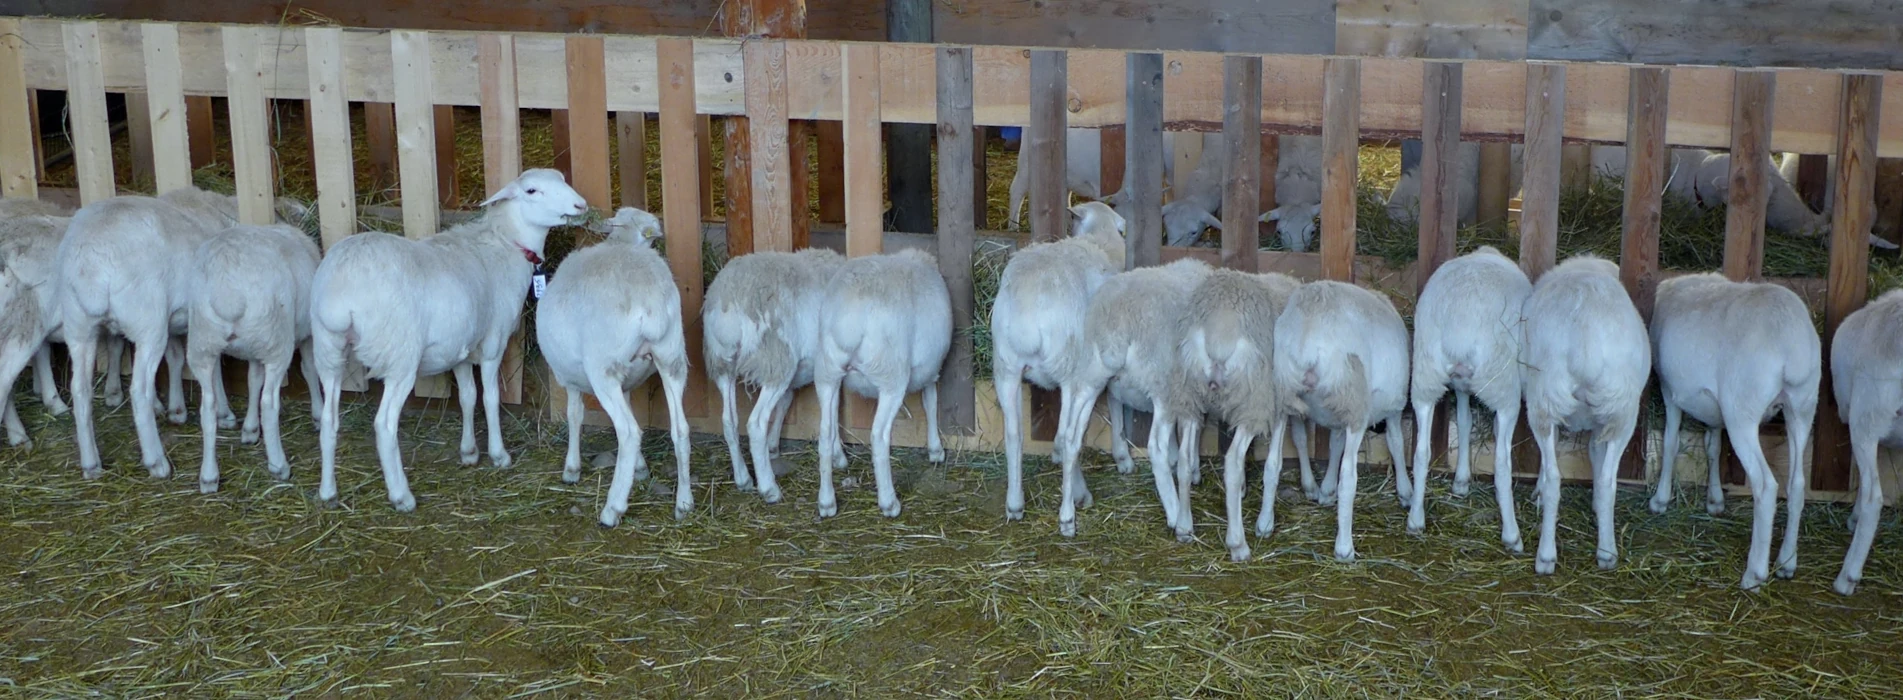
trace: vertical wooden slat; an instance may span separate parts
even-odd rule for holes
[[[394,108],[398,174],[405,235],[414,240],[434,235],[439,227],[439,193],[437,183],[435,124],[430,36],[426,31],[391,31],[392,76],[396,101]],[[414,396],[426,398],[443,398],[452,394],[445,374],[419,378],[414,387]]]
[[[311,128],[321,146],[313,150],[322,241],[326,250],[356,232],[355,189],[349,116],[343,75],[345,63],[341,30],[336,28],[314,27],[305,30],[305,37],[311,98],[309,102]]]
[[[1565,189],[1582,188],[1588,186],[1593,175],[1591,161],[1591,146],[1587,144],[1566,144],[1561,146],[1560,169],[1560,188]],[[1564,64],[1551,64],[1563,70]],[[1529,66],[1544,64],[1530,63]]]
[[[1325,62],[1323,109],[1323,190],[1320,231],[1323,275],[1326,279],[1353,282],[1355,257],[1357,156],[1360,114],[1360,60],[1352,58],[1327,58]]]
[[[647,199],[646,136],[646,114],[641,112],[619,111],[615,116],[619,179],[621,190],[620,206],[628,206],[643,210],[649,210]]]
[[[1523,271],[1533,281],[1556,264],[1560,190],[1564,181],[1562,132],[1565,103],[1565,65],[1535,62],[1528,65],[1526,103],[1523,191],[1520,221],[1520,263]]]
[[[1643,319],[1650,320],[1658,274],[1659,240],[1662,200],[1667,160],[1666,135],[1668,100],[1668,75],[1663,68],[1637,67],[1630,70],[1628,135],[1626,148],[1627,172],[1625,181],[1623,234],[1620,264],[1622,281]],[[1624,479],[1643,479],[1646,474],[1645,439],[1631,440],[1621,460],[1618,476]],[[1649,419],[1641,412],[1634,435],[1643,436],[1649,432]],[[1642,397],[1654,390],[1648,387]]]
[[[1265,211],[1276,207],[1278,198],[1276,187],[1275,174],[1279,166],[1279,136],[1274,134],[1268,134],[1260,137],[1260,145],[1258,185],[1258,208]],[[1262,235],[1275,236],[1274,223],[1262,222],[1258,219],[1255,225],[1259,241]]]
[[[1420,191],[1418,226],[1418,266],[1416,292],[1423,288],[1437,269],[1454,256],[1458,223],[1458,174],[1456,165],[1460,139],[1463,80],[1462,64],[1455,62],[1427,61],[1423,63],[1422,157],[1419,165]]]
[[[812,192],[811,161],[813,122],[808,120],[789,120],[788,125],[787,143],[788,147],[788,195],[790,210],[789,248],[794,251],[810,247],[812,216]]]
[[[113,176],[110,130],[106,106],[102,63],[97,22],[67,22],[62,25],[68,68],[68,106],[70,114],[74,158],[82,203],[90,203],[114,196],[116,192]]]
[[[714,130],[711,115],[697,115],[695,119],[695,129],[698,158],[700,164],[698,194],[700,201],[699,211],[704,219],[711,221],[715,210],[714,189],[714,158],[712,144]],[[736,255],[731,247],[731,234],[729,234],[729,255]]]
[[[126,92],[124,96],[131,168],[131,181],[141,187],[155,183],[155,172],[151,122],[148,116],[150,111],[148,95],[144,92]]]
[[[885,194],[881,176],[883,164],[881,115],[880,48],[877,44],[846,44],[841,47],[844,82],[844,121],[841,128],[843,145],[842,174],[844,215],[846,226],[845,252],[848,257],[883,254],[883,213]],[[846,402],[844,409],[846,424],[857,429],[869,428],[876,408],[875,402],[852,392],[845,392]]]
[[[26,88],[24,69],[24,41],[17,18],[0,18],[0,197],[37,197],[37,162],[36,151],[38,133],[33,124],[31,103],[35,92]]]
[[[571,180],[574,187],[594,208],[609,208],[613,206],[611,177],[609,167],[609,135],[603,38],[599,36],[568,36],[565,41],[567,67],[568,103],[567,113],[570,136]]]
[[[195,95],[186,98],[186,125],[189,132],[188,144],[191,167],[194,170],[213,164],[216,159],[216,148],[214,116],[214,105],[210,96]]]
[[[1126,269],[1160,264],[1162,239],[1161,211],[1163,180],[1163,56],[1159,53],[1131,53],[1126,55],[1126,175],[1123,185],[1129,196],[1126,211]]]
[[[818,220],[825,223],[842,223],[846,221],[847,210],[846,197],[846,185],[843,123],[836,121],[817,122],[818,216]],[[842,56],[846,49],[841,46]]]
[[[792,251],[789,144],[788,139],[785,42],[776,40],[747,41],[743,49],[746,77],[745,95],[747,118],[753,233],[753,250],[770,251]]]
[[[1830,204],[1825,199],[1826,186],[1830,171],[1828,156],[1824,154],[1806,154],[1800,156],[1797,171],[1796,182],[1792,183],[1800,196],[1813,211],[1823,210]]]
[[[973,318],[972,256],[974,241],[971,189],[973,185],[973,172],[967,167],[942,167],[938,169],[938,207],[937,258],[950,293],[953,322],[953,342],[940,377],[940,419],[946,429],[976,429],[971,329]],[[969,47],[942,47],[937,50],[937,76],[938,162],[956,165],[969,162],[974,147],[972,53]]]
[[[975,127],[975,145],[972,151],[972,163],[974,183],[973,194],[973,218],[974,228],[978,230],[988,230],[989,187],[986,162],[987,158],[987,127],[980,125]]]
[[[1066,52],[1059,50],[1032,50],[1030,54],[1030,121],[1024,133],[1023,145],[1029,157],[1024,159],[1029,171],[1030,226],[1034,241],[1051,241],[1060,239],[1068,233],[1068,190],[1066,186],[1067,140],[1068,63]]]
[[[1187,188],[1189,180],[1204,154],[1204,135],[1199,132],[1172,132],[1164,136],[1173,142],[1173,171],[1171,181],[1171,197]]]
[[[1880,237],[1893,243],[1903,242],[1903,158],[1885,158],[1878,161],[1876,167],[1876,194],[1873,232]]]
[[[1480,143],[1479,179],[1476,191],[1476,223],[1483,226],[1505,223],[1510,200],[1513,194],[1510,190],[1511,144],[1500,142]]]
[[[553,157],[551,168],[561,173],[566,180],[572,183],[573,177],[570,129],[568,109],[552,109],[550,113],[551,117],[551,138]]]
[[[700,357],[702,341],[701,306],[703,296],[701,210],[701,171],[699,143],[696,133],[695,92],[693,42],[689,38],[665,37],[656,40],[659,77],[660,140],[663,212],[669,264],[681,295],[683,329],[689,357]],[[688,383],[683,402],[685,411],[691,416],[707,416],[705,368],[691,361]]]
[[[45,162],[44,143],[41,137],[43,133],[39,96],[40,90],[30,89],[27,92],[28,121],[30,126],[29,131],[32,143],[32,161],[34,165],[36,180],[45,178]]]
[[[441,208],[451,210],[458,208],[460,197],[460,180],[456,149],[455,110],[454,105],[435,105],[433,109],[438,197]]]
[[[727,244],[729,256],[743,255],[756,251],[754,199],[752,188],[753,151],[748,117],[731,116],[723,118],[725,152],[722,172]]]
[[[1769,192],[1767,182],[1770,159],[1769,149],[1776,73],[1761,70],[1735,71],[1733,103],[1724,269],[1726,276],[1735,281],[1761,280],[1764,251],[1764,233]]]
[[[518,176],[522,170],[519,98],[513,37],[506,35],[484,35],[478,38],[478,64],[484,168],[484,197],[494,193]],[[523,397],[525,337],[527,330],[519,327],[509,340],[499,372],[499,392],[502,403],[519,404]]]
[[[1883,75],[1860,73],[1843,76],[1832,208],[1833,212],[1824,335],[1824,389],[1820,394],[1817,442],[1813,452],[1811,488],[1826,490],[1842,490],[1850,487],[1850,462],[1845,426],[1837,416],[1834,389],[1830,386],[1829,343],[1844,318],[1867,302],[1868,290],[1868,252],[1867,236],[1872,221],[1878,134],[1881,117]]]
[[[227,98],[239,215],[241,222],[256,225],[267,225],[274,222],[271,155],[268,129],[269,125],[263,88],[262,52],[258,30],[244,26],[226,26],[221,29],[227,81]]]
[[[1222,197],[1222,266],[1252,273],[1258,270],[1257,250],[1259,245],[1257,222],[1263,210],[1260,203],[1261,109],[1262,70],[1261,58],[1256,56],[1225,56],[1224,61],[1224,158],[1227,170]]]
[[[192,164],[186,102],[182,87],[182,71],[176,24],[146,23],[141,25],[147,88],[147,112],[143,114],[128,114],[128,119],[145,119],[150,125],[152,143],[155,192],[160,194],[191,185]],[[342,86],[340,81],[335,89],[341,95]],[[349,156],[347,147],[342,155]]]
[[[362,104],[365,117],[365,136],[371,175],[371,187],[378,190],[388,189],[397,182],[397,158],[395,104],[367,102]],[[197,143],[198,136],[195,131],[192,142]]]
[[[1099,129],[1099,150],[1100,156],[1099,169],[1100,195],[1107,196],[1121,191],[1127,163],[1125,128],[1121,125],[1110,125]],[[978,187],[983,191],[983,182]],[[984,151],[982,147],[976,150]]]

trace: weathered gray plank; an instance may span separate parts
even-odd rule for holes
[[[1280,0],[1274,3],[1257,0],[1102,0],[949,0],[933,3],[933,38],[939,42],[1140,50],[1189,50],[1240,53],[1333,53],[1336,33],[1335,0]]]
[[[1029,149],[1022,160],[1029,169],[1030,230],[1034,241],[1049,241],[1061,239],[1068,233],[1068,190],[1065,185],[1067,154],[1067,56],[1064,51],[1036,50],[1031,52],[1030,77],[1030,125],[1020,148]]]
[[[1423,64],[1423,156],[1420,165],[1420,183],[1417,286],[1423,287],[1440,265],[1454,257],[1458,223],[1456,155],[1459,145],[1463,76],[1461,64],[1452,62],[1429,62]]]
[[[1123,209],[1126,220],[1126,269],[1160,264],[1162,236],[1161,210],[1163,177],[1162,127],[1163,121],[1163,56],[1159,53],[1133,53],[1126,56],[1126,166],[1123,188],[1130,203]]]
[[[971,260],[974,243],[974,217],[971,191],[974,186],[974,171],[966,167],[938,168],[938,262],[950,293],[953,322],[953,342],[939,379],[940,417],[943,429],[977,429],[972,345],[973,295]],[[972,53],[968,47],[944,47],[937,49],[938,153],[940,163],[957,164],[970,163],[974,140],[972,76]]]
[[[1527,57],[1539,59],[1754,66],[1789,66],[1903,69],[1903,4],[1887,0],[1786,0],[1774,3],[1751,0],[1530,0]]]
[[[1257,252],[1259,245],[1257,222],[1261,208],[1259,182],[1264,176],[1261,166],[1261,116],[1262,62],[1259,56],[1225,56],[1224,61],[1224,153],[1205,153],[1204,157],[1224,157],[1226,170],[1222,198],[1222,266],[1253,273],[1258,270]]]

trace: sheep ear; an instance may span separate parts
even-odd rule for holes
[[[1271,223],[1279,221],[1282,217],[1283,211],[1283,207],[1277,207],[1262,215],[1259,219],[1260,222]]]
[[[1222,224],[1220,220],[1208,212],[1201,212],[1200,217],[1203,223],[1218,231],[1223,231]]]
[[[505,185],[496,192],[480,203],[478,207],[486,207],[493,203],[519,196],[522,192],[522,188],[517,181],[511,181]]]
[[[311,211],[309,207],[294,199],[287,197],[280,197],[275,200],[276,213],[281,220],[288,222],[302,222],[310,216]]]

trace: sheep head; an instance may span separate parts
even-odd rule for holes
[[[644,245],[651,245],[652,241],[660,237],[662,232],[661,225],[658,219],[650,213],[633,207],[623,207],[619,209],[614,217],[597,223],[589,224],[587,228],[593,231],[606,234],[612,239],[626,241]]]
[[[1278,234],[1286,250],[1293,252],[1306,251],[1313,240],[1317,229],[1316,219],[1320,209],[1320,202],[1304,204],[1289,204],[1280,206],[1264,214],[1259,221],[1276,223]]]

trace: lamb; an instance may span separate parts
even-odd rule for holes
[[[682,402],[688,369],[679,291],[667,262],[651,248],[651,241],[662,233],[660,223],[651,213],[624,206],[606,223],[609,239],[568,255],[538,304],[535,327],[538,344],[557,382],[566,388],[569,443],[562,478],[568,484],[580,479],[580,446],[584,390],[595,395],[613,422],[617,436],[616,464],[608,498],[598,521],[605,527],[615,526],[627,509],[632,482],[647,475],[641,452],[641,432],[626,398],[626,391],[659,371],[669,411],[670,429],[677,465],[675,518],[684,518],[693,508],[687,421]]]
[[[707,372],[719,390],[723,404],[722,423],[737,486],[742,492],[757,489],[765,502],[776,503],[782,498],[774,468],[780,433],[795,391],[813,381],[815,357],[818,351],[824,291],[846,259],[830,249],[810,248],[794,253],[766,251],[739,256],[730,261],[709,286],[703,307],[704,340],[703,349]],[[738,407],[735,388],[739,381],[760,386],[760,392],[747,421],[756,474],[749,475],[737,433]],[[845,468],[843,451],[838,451],[837,468]]]
[[[906,394],[921,391],[928,425],[929,459],[938,464],[946,459],[937,426],[938,401],[937,381],[950,345],[952,326],[949,293],[932,254],[913,248],[894,253],[851,258],[840,266],[825,293],[814,379],[821,411],[819,448],[820,488],[818,508],[821,518],[838,513],[831,472],[840,454],[839,411],[841,385],[863,396],[878,398],[872,425],[872,451],[881,513],[896,518],[902,509],[893,484],[890,456],[891,427]]]
[[[1184,257],[1165,265],[1141,267],[1111,276],[1092,298],[1084,320],[1083,337],[1089,341],[1080,370],[1082,390],[1067,400],[1061,410],[1070,417],[1068,443],[1061,449],[1064,475],[1059,520],[1060,534],[1069,538],[1076,533],[1076,508],[1093,502],[1077,463],[1085,423],[1100,393],[1109,390],[1115,447],[1123,451],[1123,427],[1119,419],[1123,406],[1154,413],[1148,443],[1148,458],[1167,522],[1174,529],[1179,518],[1178,499],[1170,474],[1172,432],[1177,418],[1169,409],[1176,402],[1169,399],[1178,341],[1170,332],[1186,312],[1192,294],[1212,268],[1197,258]],[[1118,456],[1119,470],[1126,474],[1133,470],[1124,456]]]
[[[1407,327],[1389,298],[1349,283],[1325,280],[1308,283],[1296,291],[1274,324],[1274,364],[1277,389],[1291,394],[1311,421],[1331,429],[1331,461],[1320,491],[1324,500],[1335,496],[1338,516],[1335,557],[1342,562],[1355,558],[1352,531],[1359,451],[1367,427],[1384,421],[1389,451],[1394,461],[1397,494],[1405,504],[1410,498],[1401,421],[1406,402],[1409,367],[1409,341]]]
[[[1424,498],[1435,407],[1450,386],[1455,391],[1458,450],[1452,492],[1457,498],[1468,495],[1471,480],[1472,422],[1469,397],[1475,395],[1495,412],[1494,482],[1501,523],[1501,541],[1510,551],[1524,551],[1514,510],[1510,439],[1517,425],[1521,401],[1520,353],[1522,307],[1533,286],[1518,265],[1488,245],[1474,252],[1445,262],[1426,283],[1415,306],[1411,395],[1417,430],[1407,528],[1415,535],[1425,528]]]
[[[1247,561],[1251,555],[1242,524],[1244,469],[1253,439],[1259,435],[1270,436],[1269,454],[1263,465],[1264,496],[1263,517],[1257,528],[1263,533],[1272,528],[1275,491],[1281,468],[1281,439],[1287,420],[1286,397],[1277,394],[1273,374],[1274,324],[1283,307],[1301,284],[1293,278],[1279,273],[1253,274],[1223,269],[1211,271],[1194,290],[1174,337],[1180,338],[1174,381],[1178,390],[1169,393],[1182,435],[1197,435],[1201,418],[1210,412],[1234,427],[1235,433],[1223,464],[1228,527],[1224,541],[1232,561]],[[1179,540],[1188,541],[1194,534],[1189,499],[1192,472],[1199,463],[1198,444],[1184,440],[1177,466],[1177,517],[1175,527]]]
[[[1777,503],[1776,482],[1758,439],[1758,424],[1781,409],[1787,419],[1791,465],[1802,465],[1816,408],[1821,377],[1821,343],[1805,303],[1794,292],[1775,284],[1732,282],[1716,272],[1673,277],[1659,283],[1649,336],[1666,411],[1660,477],[1650,510],[1661,514],[1671,502],[1678,431],[1682,413],[1706,425],[1724,425],[1744,468],[1754,501],[1753,536],[1741,587],[1753,589],[1769,578],[1770,541]],[[1790,470],[1787,528],[1778,558],[1777,576],[1788,579],[1795,574],[1797,538],[1805,492],[1804,469]],[[1722,491],[1716,491],[1718,508],[1722,509]]]
[[[57,249],[73,213],[53,204],[30,198],[0,198],[0,269],[13,277],[7,284],[9,302],[20,294],[21,305],[0,319],[0,337],[12,341],[0,349],[0,373],[10,378],[3,399],[11,405],[11,379],[18,377],[20,369],[7,369],[18,365],[23,368],[29,354],[34,368],[34,383],[44,408],[53,416],[65,415],[70,409],[60,395],[51,369],[50,342],[65,343],[59,327],[58,311],[47,283],[52,279]],[[107,406],[117,406],[124,402],[120,362],[123,352],[124,339],[108,333],[106,354],[107,366],[105,396]],[[17,415],[9,419],[9,444],[30,446],[22,426],[16,433]],[[32,313],[29,302],[38,303],[38,311]],[[175,405],[183,397],[174,397]]]
[[[87,341],[104,330],[118,333],[134,345],[132,389],[133,417],[142,454],[141,461],[153,478],[169,478],[171,470],[157,429],[155,375],[162,354],[173,368],[184,367],[183,346],[175,339],[186,333],[191,297],[189,283],[193,257],[199,244],[238,221],[236,198],[187,186],[155,197],[117,196],[85,205],[74,216],[55,253],[54,296],[59,299],[62,336],[66,339],[73,366],[72,399],[82,475],[90,480],[103,474],[93,426],[92,379],[95,344]],[[185,420],[180,371],[171,373],[174,404],[170,417],[175,423]],[[276,203],[280,219],[299,220],[308,211],[298,203],[282,198]],[[218,405],[223,405],[221,379],[212,376]]]
[[[201,494],[215,493],[219,487],[219,467],[216,456],[217,429],[215,399],[222,396],[220,359],[226,354],[249,362],[248,401],[240,442],[253,443],[259,439],[260,413],[270,475],[287,480],[290,474],[280,437],[280,391],[295,351],[301,349],[302,371],[312,391],[313,417],[321,415],[321,396],[309,343],[309,300],[311,279],[323,254],[311,237],[293,227],[283,224],[267,226],[236,225],[215,235],[198,246],[185,283],[191,294],[187,339],[187,359],[201,386],[201,422],[203,446],[199,484]]]
[[[1092,297],[1110,277],[1123,269],[1125,257],[1124,219],[1103,202],[1088,202],[1071,207],[1074,224],[1072,236],[1061,240],[1031,245],[1014,254],[1002,273],[990,320],[993,339],[993,375],[1004,423],[1008,481],[1006,500],[1006,520],[1020,520],[1023,516],[1021,381],[1028,381],[1044,389],[1059,388],[1065,406],[1071,396],[1081,391],[1081,356],[1087,350],[1082,328]],[[1069,413],[1060,411],[1054,446],[1059,459],[1073,427]],[[1112,420],[1121,422],[1122,411],[1112,411]]]
[[[1221,231],[1222,223],[1215,215],[1221,209],[1223,184],[1227,157],[1219,139],[1213,148],[1206,148],[1198,165],[1188,176],[1180,189],[1173,189],[1172,200],[1163,205],[1161,213],[1166,244],[1173,246],[1189,246],[1194,244],[1206,226]]]
[[[1705,210],[1717,208],[1727,203],[1729,183],[1730,155],[1697,148],[1675,148],[1670,150],[1666,174],[1666,192]],[[1769,189],[1766,213],[1766,225],[1787,235],[1821,239],[1829,245],[1830,215],[1813,212],[1793,188],[1797,158],[1787,157],[1782,167],[1772,161],[1772,171],[1765,185]],[[1624,146],[1594,146],[1592,153],[1594,171],[1608,176],[1623,177],[1627,171]],[[1867,235],[1870,246],[1881,249],[1896,249],[1897,245],[1871,234]]]
[[[1840,415],[1849,427],[1851,449],[1858,472],[1857,495],[1851,520],[1854,533],[1839,574],[1832,587],[1841,595],[1852,595],[1860,581],[1877,531],[1884,500],[1877,458],[1879,447],[1903,448],[1903,361],[1899,361],[1897,348],[1903,348],[1903,290],[1892,290],[1845,318],[1834,335],[1830,360],[1833,390]]]
[[[373,231],[350,236],[332,247],[314,274],[310,296],[312,344],[324,396],[320,438],[323,467],[318,497],[327,503],[337,498],[335,458],[342,376],[347,358],[354,355],[370,377],[384,380],[384,394],[375,420],[379,457],[390,502],[399,513],[415,510],[415,500],[403,471],[397,433],[399,414],[418,377],[454,370],[463,420],[461,461],[467,465],[478,461],[473,422],[476,393],[471,364],[480,364],[491,460],[499,468],[511,464],[500,434],[498,375],[507,340],[517,326],[534,267],[539,265],[548,230],[588,211],[588,206],[555,169],[529,169],[480,203],[488,209],[482,217],[416,241]]]
[[[1618,461],[1634,431],[1642,392],[1652,362],[1645,324],[1620,282],[1616,264],[1592,255],[1578,255],[1550,270],[1535,284],[1523,307],[1522,386],[1530,426],[1541,453],[1540,492],[1542,519],[1535,569],[1541,576],[1555,572],[1557,557],[1555,540],[1560,482],[1556,452],[1558,429],[1594,433],[1588,452],[1593,466],[1593,496],[1598,528],[1597,559],[1602,570],[1616,565],[1613,513]]]

